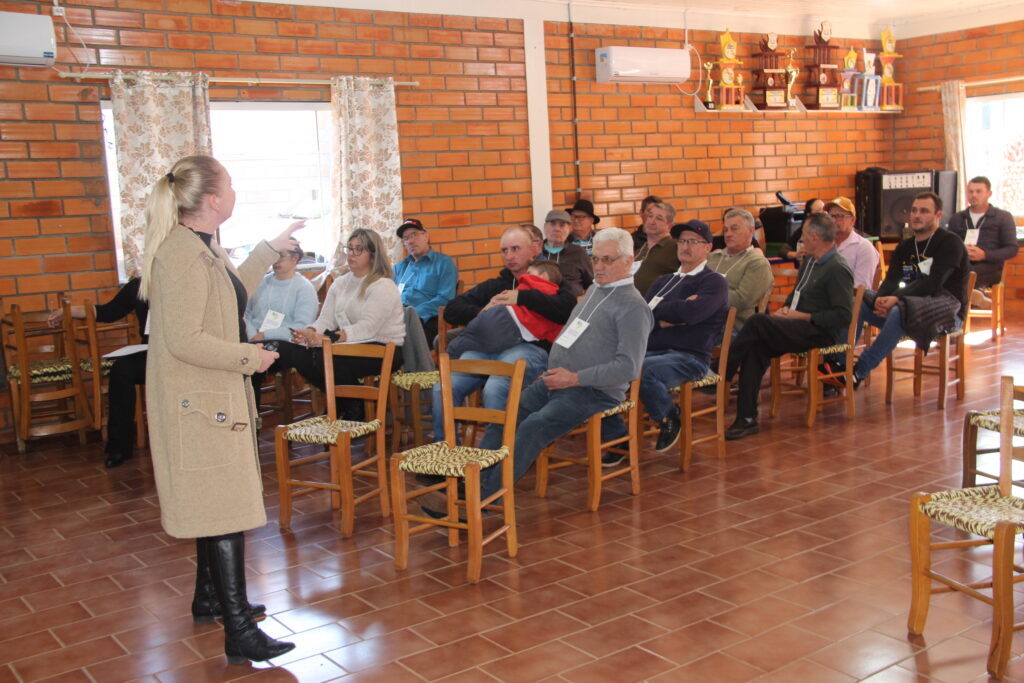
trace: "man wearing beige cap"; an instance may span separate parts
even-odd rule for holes
[[[832,218],[836,225],[836,248],[853,271],[854,279],[854,287],[862,286],[872,290],[879,262],[879,256],[875,246],[854,230],[856,214],[853,202],[847,197],[841,196],[825,204],[824,210]]]
[[[563,282],[575,297],[581,296],[593,281],[593,265],[585,249],[568,241],[571,233],[569,212],[562,210],[553,210],[548,212],[545,220],[543,249],[537,259],[555,261],[563,277]]]

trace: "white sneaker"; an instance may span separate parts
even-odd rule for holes
[[[992,306],[992,300],[980,289],[973,289],[971,295],[971,304],[973,308],[984,310],[991,310]]]

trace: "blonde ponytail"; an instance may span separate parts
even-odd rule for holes
[[[199,208],[204,196],[217,193],[226,175],[223,166],[212,157],[199,155],[182,158],[174,165],[170,172],[156,181],[147,200],[144,213],[146,223],[145,244],[139,295],[141,300],[149,300],[153,263],[157,252],[173,228],[181,219]]]

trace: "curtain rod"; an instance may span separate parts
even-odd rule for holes
[[[326,86],[331,85],[331,81],[322,79],[316,80],[260,78],[256,77],[209,77],[209,83],[227,83],[257,85],[303,85]],[[77,80],[89,79],[108,80],[112,78],[112,73],[91,73],[58,71],[59,77]],[[395,80],[394,86],[401,86],[418,87],[420,82],[412,81],[404,82]],[[161,80],[170,80],[171,76],[156,76]],[[126,78],[134,78],[133,74],[127,73]]]
[[[965,87],[976,87],[992,85],[1020,81],[1024,81],[1024,75],[1016,76],[1003,78],[974,81],[965,82]],[[941,91],[941,85],[934,85],[930,86],[917,87],[917,92]]]

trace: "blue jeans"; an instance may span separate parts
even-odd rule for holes
[[[514,452],[514,480],[518,481],[529,470],[544,448],[582,423],[593,415],[618,405],[619,401],[602,391],[589,387],[574,387],[550,392],[541,380],[532,384],[524,391],[520,402]],[[499,464],[481,471],[481,497],[488,497],[501,487],[501,465]]]
[[[709,364],[689,353],[673,350],[658,350],[646,354],[643,364],[639,394],[647,412],[653,420],[660,421],[670,414],[675,402],[668,388],[678,386],[685,382],[700,379],[707,374]]]
[[[453,391],[453,405],[461,405],[467,396],[483,387],[483,407],[490,409],[505,410],[510,383],[509,377],[496,376],[472,375],[454,372],[452,381]],[[542,347],[528,343],[521,343],[497,354],[489,354],[472,351],[465,352],[460,359],[485,359],[512,363],[521,358],[525,359],[526,365],[524,380],[524,388],[528,385],[547,368],[548,354]],[[433,387],[432,398],[432,406],[434,437],[435,442],[444,440],[444,425],[440,382]],[[487,425],[479,447],[493,449],[500,447],[503,429],[498,425]]]
[[[894,305],[889,311],[887,317],[884,318],[875,314],[872,309],[862,306],[860,313],[860,324],[866,321],[873,326],[879,328],[879,332],[871,345],[862,353],[855,366],[854,373],[858,378],[864,378],[886,358],[896,347],[905,334],[902,326],[901,311],[899,305]]]

